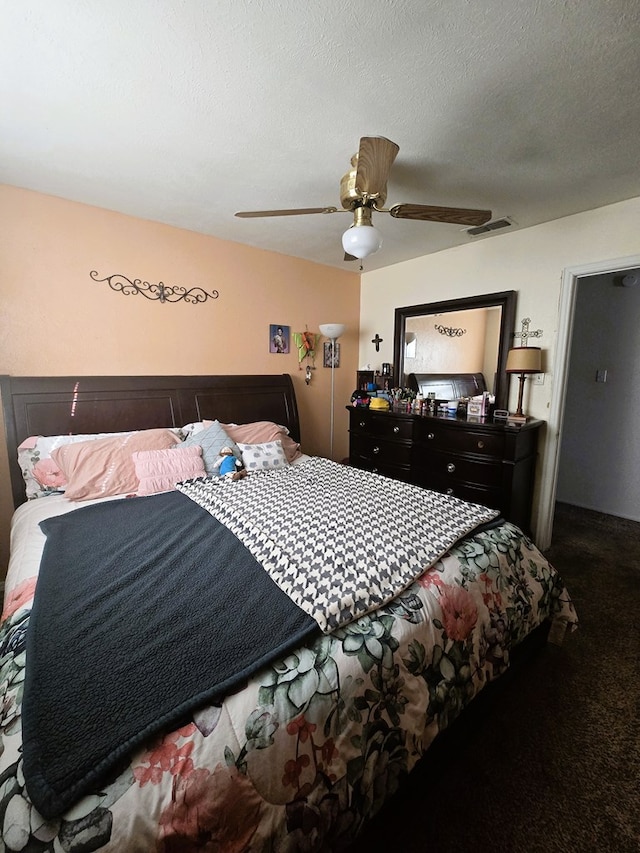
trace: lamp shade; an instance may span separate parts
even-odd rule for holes
[[[357,258],[362,259],[379,250],[382,244],[382,235],[373,225],[354,225],[345,231],[342,237],[342,244],[345,252]]]
[[[541,354],[541,348],[537,347],[516,347],[509,350],[507,359],[506,372],[519,374],[530,373],[538,373],[542,372]]]
[[[320,324],[319,329],[322,335],[332,340],[335,340],[345,333],[346,327],[344,324],[336,323],[329,323],[325,324]]]

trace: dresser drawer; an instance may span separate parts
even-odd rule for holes
[[[419,439],[427,445],[427,449],[442,450],[446,449],[458,453],[470,453],[499,459],[503,458],[505,443],[504,433],[476,431],[438,423],[433,419],[419,425]]]
[[[429,486],[430,482],[447,483],[464,483],[477,484],[489,488],[498,488],[502,486],[503,478],[503,464],[497,460],[493,461],[477,459],[467,456],[461,456],[446,452],[425,452],[414,466],[417,472],[419,484]]]
[[[450,495],[459,499],[483,505],[498,510],[505,516],[508,512],[508,497],[500,488],[486,488],[482,485],[463,483],[451,483],[451,481],[437,479],[433,481],[429,488],[435,491]]]
[[[362,457],[350,457],[350,464],[354,467],[371,472],[397,480],[408,482],[412,482],[412,478],[411,469],[407,466],[388,464],[381,460],[375,459],[369,459]]]
[[[359,435],[351,433],[350,458],[355,457],[379,464],[405,466],[409,467],[411,459],[411,445],[407,443],[387,441],[368,435]]]
[[[409,418],[396,417],[388,414],[377,415],[365,409],[361,411],[352,412],[350,419],[350,430],[353,437],[364,434],[381,438],[406,440],[410,440],[413,435],[413,421]]]

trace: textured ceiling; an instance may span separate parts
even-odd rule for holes
[[[352,220],[345,214],[242,220],[233,216],[237,210],[339,205],[339,182],[362,135],[384,135],[401,147],[390,177],[387,205],[403,202],[492,209],[494,218],[512,217],[512,230],[640,195],[640,3],[636,0],[317,0],[309,3],[288,0],[1,0],[0,65],[0,182],[31,189],[346,269],[339,237]],[[458,225],[397,220],[379,213],[373,219],[385,238],[381,250],[363,263],[370,270],[488,236],[472,238]]]

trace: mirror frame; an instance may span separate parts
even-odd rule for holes
[[[501,317],[495,390],[496,409],[508,409],[509,375],[505,372],[507,355],[511,346],[515,324],[517,292],[513,290],[495,293],[481,294],[475,296],[395,308],[394,341],[394,384],[399,387],[404,371],[404,348],[405,326],[407,318],[428,314],[436,314],[480,308],[498,307],[502,308]]]

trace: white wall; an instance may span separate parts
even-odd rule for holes
[[[494,234],[462,246],[363,274],[361,285],[361,306],[359,363],[371,363],[374,368],[393,360],[394,311],[396,307],[507,290],[517,290],[517,330],[523,317],[531,317],[531,329],[543,329],[544,335],[535,342],[543,348],[543,366],[546,373],[544,385],[535,386],[528,382],[525,388],[524,409],[530,415],[547,421],[549,416],[558,330],[558,310],[563,269],[640,253],[640,197],[626,201],[515,232]],[[533,530],[537,537],[541,471],[547,470],[546,457],[555,455],[558,443],[559,423],[547,423],[540,440],[536,490],[534,495]],[[377,331],[384,341],[378,354],[370,342]],[[517,382],[511,382],[510,408],[514,410],[517,397]]]
[[[578,280],[566,394],[563,433],[559,462],[557,493],[558,500],[601,512],[640,521],[640,352],[640,287],[622,287],[615,283],[621,277],[609,274],[583,277]],[[596,382],[597,370],[607,370],[606,382]]]

